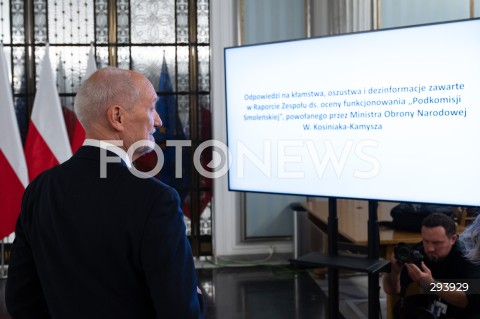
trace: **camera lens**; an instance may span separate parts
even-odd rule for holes
[[[394,255],[398,262],[403,263],[415,263],[417,264],[424,260],[424,257],[420,251],[416,249],[411,247],[405,243],[401,243],[397,245],[396,245],[394,249]]]
[[[410,248],[406,245],[397,245],[394,250],[395,257],[398,261],[403,262],[405,262],[409,260],[410,258],[411,252]]]

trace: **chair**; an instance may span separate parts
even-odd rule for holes
[[[453,215],[456,222],[459,227],[464,228],[474,221],[478,215],[478,208],[476,207],[472,208],[462,207],[453,207]]]

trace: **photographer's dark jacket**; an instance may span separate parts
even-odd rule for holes
[[[462,280],[469,283],[469,290],[467,294],[468,301],[468,305],[465,309],[449,304],[445,300],[441,300],[448,305],[447,312],[447,316],[460,317],[467,316],[480,313],[480,287],[478,287],[480,280],[480,265],[473,264],[462,254],[463,246],[457,241],[445,259],[441,261],[430,261],[427,257],[424,261],[425,265],[431,270],[434,279],[441,282],[462,282]],[[401,281],[402,290],[406,288],[412,281],[408,274],[407,268],[402,268]],[[412,248],[419,250],[425,256],[422,243],[419,243]],[[429,295],[432,301],[438,299],[438,296],[433,293]]]

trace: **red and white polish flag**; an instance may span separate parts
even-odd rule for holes
[[[1,130],[0,139],[0,240],[14,232],[15,224],[20,211],[21,201],[24,191],[28,183],[28,175],[27,168],[17,120],[15,113],[12,94],[12,89],[8,77],[8,70],[2,42],[0,44],[0,126]]]
[[[47,44],[43,61],[41,67],[40,75],[31,116],[25,146],[25,156],[28,168],[29,181],[31,181],[44,171],[69,159],[72,154],[60,101],[53,75],[49,54],[49,49]]]

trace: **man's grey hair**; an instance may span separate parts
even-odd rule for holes
[[[74,104],[74,109],[77,117],[82,125],[86,128],[100,119],[104,119],[106,111],[111,105],[119,105],[128,110],[133,109],[133,106],[139,98],[140,92],[138,85],[135,85],[132,72],[125,70],[112,67],[107,67],[98,70],[89,77],[82,85],[77,93]]]

